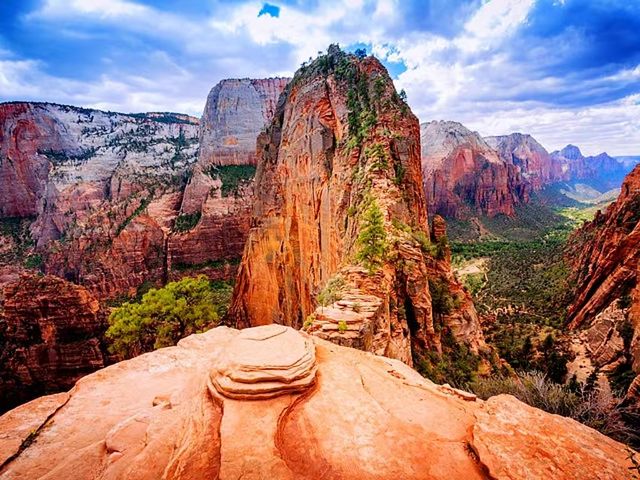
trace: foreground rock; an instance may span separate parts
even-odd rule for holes
[[[285,327],[271,325],[239,331],[221,327],[182,340],[177,347],[166,348],[112,366],[82,379],[69,393],[37,399],[0,417],[0,478],[5,479],[189,479],[390,479],[586,479],[628,479],[630,462],[624,446],[572,420],[538,411],[508,396],[497,396],[485,402],[465,393],[431,383],[400,362],[332,344]]]
[[[229,317],[240,327],[276,323],[305,328],[322,338],[412,363],[414,353],[427,349],[441,352],[441,335],[448,334],[477,352],[485,347],[477,316],[469,297],[453,277],[447,257],[446,239],[429,236],[421,175],[418,120],[399,97],[384,67],[373,57],[358,59],[331,46],[328,53],[297,72],[281,98],[273,122],[259,141],[260,154],[256,181],[252,228],[241,263]],[[435,281],[456,303],[452,311],[438,312],[432,307],[431,288]],[[367,245],[360,238],[368,231],[378,239]]]
[[[106,348],[101,339],[106,326],[106,319],[96,299],[84,288],[54,277],[26,275],[4,287],[4,312],[0,314],[0,410],[5,410],[19,403],[44,394],[68,389],[81,377],[105,366],[107,362]]]

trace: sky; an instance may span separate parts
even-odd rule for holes
[[[421,121],[455,120],[485,136],[520,132],[533,134],[550,152],[569,143],[579,145],[585,154],[640,155],[640,0],[281,0],[261,1],[191,0],[0,0],[0,101],[45,101],[124,112],[172,111],[201,116],[208,91],[223,78],[292,76],[300,64],[336,42],[349,51],[361,46],[384,61],[398,89],[405,89],[410,106]]]

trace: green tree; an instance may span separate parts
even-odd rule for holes
[[[203,275],[196,277],[187,277],[175,282],[168,283],[165,287],[158,289],[151,289],[141,297],[140,302],[134,303],[126,302],[112,312],[109,318],[110,326],[106,333],[107,338],[112,342],[110,346],[111,351],[128,358],[159,348],[174,345],[182,338],[190,334],[206,330],[217,325],[220,318],[225,312],[231,296],[232,290],[228,284],[218,283],[213,284]]]
[[[360,249],[357,255],[357,260],[363,263],[366,268],[371,272],[375,272],[383,263],[386,257],[387,243],[387,237],[384,225],[384,216],[377,203],[373,201],[365,213],[357,240]]]

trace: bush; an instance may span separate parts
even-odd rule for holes
[[[432,300],[432,309],[435,314],[445,315],[450,313],[451,311],[459,306],[459,299],[451,295],[449,287],[446,281],[438,279],[429,279],[429,289]]]
[[[538,408],[547,412],[572,418],[605,434],[619,441],[626,442],[637,441],[637,436],[632,427],[625,422],[624,417],[626,410],[620,406],[620,400],[607,393],[596,389],[590,392],[582,386],[575,388],[553,382],[544,373],[533,371],[520,373],[516,376],[507,377],[497,376],[477,380],[468,385],[471,391],[484,400],[496,395],[503,394],[512,395],[528,405]]]
[[[324,307],[332,304],[341,299],[343,295],[343,290],[345,286],[345,282],[344,277],[338,274],[329,280],[324,288],[320,292],[317,296],[317,300],[320,305]]]
[[[387,244],[387,237],[384,225],[384,215],[377,204],[374,200],[365,213],[359,235],[357,241],[360,249],[356,256],[358,261],[362,262],[367,269],[371,272],[375,272],[383,263],[386,258]]]
[[[184,232],[188,231],[192,229],[197,225],[200,220],[202,212],[198,211],[190,214],[181,214],[176,218],[174,226],[174,230],[178,232]]]
[[[129,358],[159,348],[174,345],[182,338],[193,333],[204,331],[217,325],[220,319],[225,313],[231,297],[232,289],[230,285],[221,282],[211,283],[205,275],[194,277],[187,277],[175,282],[168,283],[164,288],[157,289],[152,288],[142,296],[140,302],[134,303],[126,302],[112,312],[109,318],[110,326],[105,335],[111,341],[110,350],[114,353]]]

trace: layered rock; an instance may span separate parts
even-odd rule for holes
[[[84,288],[51,276],[24,275],[18,281],[8,284],[4,289],[3,312],[0,317],[0,409],[4,410],[19,403],[43,394],[69,389],[81,377],[105,366],[107,362],[106,350],[100,339],[106,327],[106,319],[96,299]]]
[[[555,162],[547,150],[529,134],[513,133],[509,135],[485,137],[487,144],[498,151],[499,157],[507,163],[516,167],[534,191],[540,190],[547,184],[565,179],[564,172],[561,165]]]
[[[573,267],[573,280],[576,286],[575,297],[568,314],[570,329],[586,328],[586,338],[591,355],[599,367],[615,368],[620,362],[631,362],[634,372],[640,372],[640,282],[638,282],[640,269],[640,167],[636,167],[625,179],[618,199],[608,207],[605,213],[598,212],[593,221],[587,223],[570,237],[566,257]]]
[[[487,144],[476,132],[472,132],[459,123],[447,121],[433,121],[421,125],[421,148],[423,180],[427,203],[430,212],[453,218],[464,218],[476,213],[492,217],[501,213],[510,216],[515,215],[515,205],[528,201],[529,186],[517,168],[501,159],[496,151]]]
[[[275,323],[302,328],[332,341],[412,362],[412,347],[440,349],[440,326],[435,326],[429,284],[429,237],[424,195],[421,182],[418,121],[398,95],[384,67],[373,56],[360,60],[335,48],[298,72],[281,97],[273,122],[259,141],[261,156],[258,163],[252,225],[237,279],[230,315],[235,324],[243,327]],[[458,329],[447,323],[449,316],[443,317],[444,328],[476,350],[485,347],[472,304],[463,302],[468,329]],[[456,288],[455,279],[443,279],[449,288]]]
[[[176,347],[165,348],[107,368],[82,379],[69,393],[41,398],[0,416],[0,479],[41,479],[68,478],[105,480],[115,478],[168,479],[222,478],[269,479],[426,479],[590,479],[597,475],[611,480],[629,478],[632,451],[578,422],[529,407],[509,396],[498,396],[484,402],[465,392],[433,384],[400,362],[335,345],[284,327],[267,326],[238,332],[223,326],[182,340]],[[283,388],[302,371],[312,380],[296,389],[281,388],[268,398],[251,395],[262,391],[264,379],[277,378]],[[233,397],[215,387],[210,379],[260,380],[243,384],[247,396]],[[312,370],[291,368],[301,364],[313,365]]]

